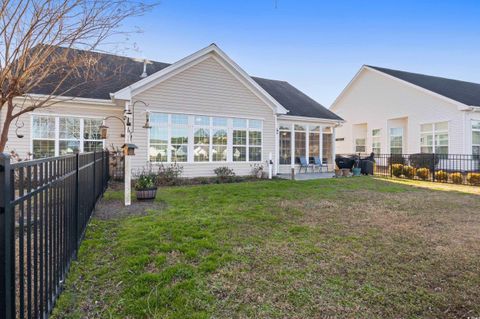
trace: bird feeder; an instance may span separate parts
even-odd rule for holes
[[[123,151],[125,156],[134,156],[135,154],[135,149],[138,148],[135,144],[128,143],[123,145],[122,148]]]

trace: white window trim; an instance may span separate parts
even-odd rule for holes
[[[432,122],[420,123],[420,141],[419,145],[420,149],[420,153],[422,153],[422,147],[430,147],[427,145],[422,145],[421,139],[421,135],[425,133],[430,134],[432,134],[433,141],[432,148],[432,153],[435,154],[437,145],[436,144],[436,135],[440,133],[447,133],[448,138],[447,143],[447,155],[450,151],[450,122],[448,121],[441,121],[437,122]],[[436,125],[440,124],[441,123],[447,123],[447,129],[445,130],[440,131],[436,132]],[[422,131],[421,128],[422,125],[432,125],[432,130],[430,131]]]
[[[49,113],[31,113],[30,116],[30,144],[29,149],[31,154],[33,154],[33,140],[54,140],[55,154],[56,157],[60,155],[60,150],[59,148],[60,140],[64,141],[72,139],[60,139],[59,134],[60,124],[59,126],[60,117],[65,118],[72,117],[80,119],[80,132],[79,141],[80,145],[79,150],[80,153],[84,152],[84,142],[93,141],[99,141],[101,140],[84,139],[84,119],[94,119],[103,120],[103,117],[95,116],[89,116],[87,117],[79,115],[68,115],[70,114],[61,115]],[[55,138],[33,138],[33,118],[41,116],[55,118]],[[105,139],[101,139],[102,143],[102,148],[105,148]]]
[[[382,133],[382,129],[380,128],[375,128],[371,130],[372,137],[371,146],[371,151],[375,153],[374,149],[378,148],[379,150],[378,154],[382,153],[381,152],[382,139],[381,141]],[[374,147],[374,143],[377,141],[379,143],[379,147]],[[379,135],[373,135],[373,131],[378,131],[379,133]]]
[[[244,117],[235,117],[220,115],[209,115],[197,113],[165,112],[150,112],[153,114],[164,114],[168,115],[167,135],[168,140],[167,149],[167,162],[150,161],[150,144],[151,131],[149,128],[147,135],[147,161],[152,164],[172,164],[171,157],[171,133],[172,127],[177,127],[180,125],[173,125],[171,121],[172,115],[184,115],[188,116],[188,154],[186,162],[177,162],[183,164],[196,164],[200,165],[213,164],[219,164],[254,163],[262,163],[264,158],[264,118]],[[241,119],[246,120],[247,126],[246,128],[240,130],[246,130],[247,134],[246,155],[246,161],[233,161],[233,130],[235,129],[233,126],[233,119]],[[196,128],[200,128],[202,127],[207,128],[208,126],[210,134],[209,155],[209,161],[194,161],[194,133]],[[214,129],[226,129],[227,133],[227,161],[213,161],[212,153],[213,143],[213,137],[212,133]],[[251,147],[261,147],[261,159],[258,161],[249,161],[249,131],[256,131],[261,132],[262,141],[260,146],[255,145]],[[204,116],[209,117],[209,125],[195,125],[194,116]],[[213,125],[213,118],[225,118],[227,121],[227,126],[223,126]],[[249,124],[250,120],[261,121],[261,128],[249,128]]]
[[[365,153],[367,150],[367,138],[365,137],[358,137],[360,138],[355,138],[354,143],[354,147],[355,153]],[[363,145],[364,151],[359,151],[358,152],[357,147],[362,147]],[[363,140],[363,144],[358,144],[357,141],[360,141],[358,140]]]
[[[471,129],[471,146],[470,150],[473,155],[473,148],[475,147],[479,147],[480,149],[480,144],[474,144],[473,139],[473,133],[475,132],[479,132],[480,134],[480,127],[479,129],[473,128],[474,122],[478,122],[480,125],[480,119],[473,119],[472,118],[470,127]]]

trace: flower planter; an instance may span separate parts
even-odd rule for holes
[[[354,168],[352,169],[353,175],[354,176],[360,176],[361,174],[361,168]]]
[[[156,186],[155,188],[151,188],[145,189],[136,190],[136,196],[137,200],[151,200],[155,199],[157,190]]]

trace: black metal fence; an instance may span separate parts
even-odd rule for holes
[[[14,163],[10,163],[10,156],[0,153],[0,319],[21,318],[46,318],[51,311],[60,292],[71,261],[75,256],[89,220],[98,199],[106,191],[109,175],[109,155],[107,151],[86,153]]]
[[[415,154],[374,154],[375,165],[374,174],[381,176],[423,180],[427,181],[459,184],[480,186],[480,155],[450,154],[430,154],[419,153]]]

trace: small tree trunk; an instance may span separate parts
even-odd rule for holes
[[[4,152],[8,138],[8,134],[10,126],[11,123],[13,119],[12,115],[13,109],[13,101],[14,100],[10,99],[7,102],[7,110],[5,120],[4,120],[1,132],[0,139],[0,153]],[[1,107],[0,110],[1,112]]]

